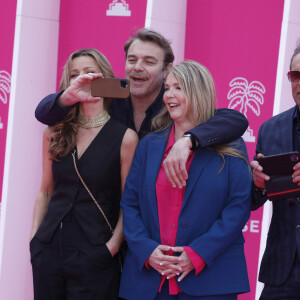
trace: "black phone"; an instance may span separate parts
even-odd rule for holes
[[[130,94],[130,87],[129,80],[125,78],[104,78],[100,77],[102,78],[97,78],[92,80],[91,91],[92,96],[96,97],[117,98],[128,98]]]
[[[293,168],[296,163],[300,162],[300,153],[296,151],[293,152],[283,153],[275,155],[265,156],[257,159],[259,163],[263,168],[263,172],[268,175],[271,176],[271,175],[292,174],[293,172]]]
[[[263,168],[264,173],[270,176],[270,180],[265,182],[267,193],[268,198],[273,201],[277,200],[281,200],[298,197],[300,196],[300,186],[296,183],[293,182],[292,175],[294,171],[293,169],[294,165],[300,161],[300,156],[299,152],[290,152],[276,155],[267,156],[263,157],[257,159],[259,163]]]

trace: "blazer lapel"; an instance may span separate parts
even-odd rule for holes
[[[151,211],[147,212],[151,215],[153,222],[154,228],[153,232],[159,233],[158,234],[157,238],[161,239],[160,238],[159,222],[156,192],[156,182],[158,174],[162,161],[168,139],[169,135],[168,132],[170,131],[167,129],[157,135],[149,142],[147,152],[147,164],[145,170],[146,170],[145,179],[147,182],[147,188],[146,186],[147,194],[147,201],[149,201],[151,209]]]
[[[280,140],[283,142],[281,143],[285,149],[284,148],[283,152],[289,152],[293,151],[293,118],[295,110],[294,109],[290,109],[288,113],[283,115],[284,116],[280,119],[280,123],[278,128],[282,128],[287,130],[281,130],[281,136]]]
[[[147,151],[147,158],[148,156],[147,162],[146,173],[147,171],[146,177],[148,181],[149,187],[149,189],[154,190],[155,190],[156,181],[158,174],[162,161],[168,137],[167,135],[163,136],[159,135],[161,136],[158,136],[149,143]]]
[[[214,154],[213,150],[204,149],[200,149],[195,152],[195,153],[190,169],[188,176],[188,179],[184,196],[183,208],[184,207],[193,189],[204,169]]]

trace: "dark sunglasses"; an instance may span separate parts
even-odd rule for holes
[[[300,80],[300,71],[289,71],[287,74],[288,78],[290,82],[296,82]]]

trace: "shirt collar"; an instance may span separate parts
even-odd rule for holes
[[[154,114],[155,112],[156,114],[161,110],[163,102],[164,87],[163,85],[158,95],[155,99],[148,107],[145,112],[146,114],[150,113]],[[132,106],[132,102],[131,97],[130,95],[129,97],[123,100],[123,101],[125,100],[129,110],[133,110]]]
[[[164,86],[162,84],[162,87],[158,95],[154,101],[148,107],[145,112],[147,114],[149,113],[156,114],[161,110],[163,103]]]

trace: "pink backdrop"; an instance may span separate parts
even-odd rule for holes
[[[145,23],[147,0],[141,0],[137,1],[131,0],[126,0],[127,7],[124,5],[124,13],[131,16],[111,16],[106,14],[113,0],[92,0],[88,1],[74,0],[65,0],[61,1],[60,20],[59,45],[58,66],[58,83],[61,77],[63,67],[70,53],[81,48],[96,48],[107,57],[111,64],[116,76],[120,77],[124,76],[125,56],[123,49],[124,42],[130,37],[132,30],[144,27]],[[115,2],[123,7],[123,2],[120,0]]]
[[[249,121],[249,131],[245,139],[247,143],[249,157],[251,161],[254,154],[258,130],[261,123],[272,116],[278,55],[284,0],[273,1],[269,0],[262,1],[258,0],[247,1],[233,0],[188,0],[186,28],[185,58],[197,60],[209,68],[215,80],[219,107],[230,107],[239,110],[246,115]],[[124,7],[124,13],[131,16],[113,16],[106,14],[113,0],[91,0],[87,2],[76,0],[61,1],[58,64],[58,83],[62,73],[63,66],[70,53],[78,49],[92,47],[97,49],[104,53],[110,61],[117,76],[124,76],[124,54],[123,47],[124,43],[129,37],[132,30],[143,27],[145,22],[147,0],[140,1],[127,0],[128,7]],[[262,215],[262,209],[252,213],[250,219],[244,229],[244,233],[246,241],[246,252],[251,288],[251,293],[240,296],[240,299],[254,299],[255,295]],[[114,1],[122,5],[123,0]]]
[[[258,130],[261,123],[272,117],[279,47],[284,0],[277,1],[271,0],[253,0],[249,1],[233,0],[213,0],[209,1],[203,0],[189,0],[187,9],[186,38],[185,58],[196,60],[208,67],[215,80],[218,102],[218,107],[230,107],[239,110],[246,115],[249,121],[250,132],[244,138],[247,142],[248,154],[251,161],[255,152]],[[244,229],[246,255],[251,288],[251,293],[243,295],[238,299],[255,299],[255,295],[261,228],[262,214],[263,210],[261,209],[252,213],[249,221]]]
[[[14,34],[15,26],[16,6],[17,0],[12,0],[10,1],[6,1],[1,3],[0,15],[0,37],[1,35],[0,51],[1,55],[0,56],[0,203],[1,201],[2,191],[3,173],[5,153],[6,138],[7,130],[7,124],[9,104],[9,100],[11,81],[12,58],[13,52]]]

